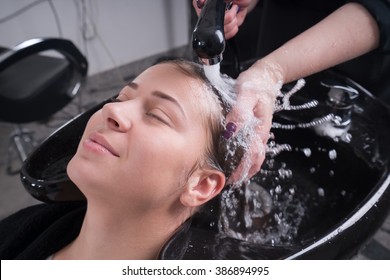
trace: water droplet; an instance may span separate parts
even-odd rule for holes
[[[337,158],[337,154],[336,150],[332,149],[333,150],[330,150],[328,154],[329,154],[329,158],[332,160],[335,160]]]
[[[323,188],[321,188],[321,187],[317,189],[317,192],[320,197],[324,197],[325,196],[325,192]]]
[[[306,148],[302,149],[302,150],[306,157],[310,157],[311,155],[311,149],[309,148]]]

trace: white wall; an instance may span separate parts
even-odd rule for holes
[[[90,65],[89,74],[95,74],[145,57],[187,44],[188,40],[189,14],[189,0],[37,0],[0,0],[0,46],[10,47],[30,38],[41,37],[62,37],[72,40],[87,57]],[[29,5],[29,8],[7,20],[7,17]],[[56,12],[58,16],[58,25],[55,16]]]

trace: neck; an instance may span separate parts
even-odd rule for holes
[[[156,259],[162,247],[168,240],[179,226],[183,223],[188,215],[177,215],[173,217],[169,212],[164,210],[145,212],[141,214],[134,215],[125,215],[123,209],[119,206],[117,210],[110,207],[102,207],[102,204],[95,205],[89,202],[86,214],[79,236],[70,244],[55,255],[55,259]],[[185,211],[178,211],[175,213],[188,213]]]

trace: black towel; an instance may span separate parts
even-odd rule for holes
[[[36,259],[46,259],[50,256],[64,247],[76,238],[79,234],[86,210],[86,202],[78,202],[76,203],[65,203],[43,204],[36,205],[25,208],[6,218],[0,222],[0,259],[4,260],[19,259],[29,260]]]

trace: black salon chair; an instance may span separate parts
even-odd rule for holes
[[[47,120],[55,113],[59,111],[69,104],[80,91],[87,75],[88,63],[86,59],[74,44],[70,40],[55,38],[38,38],[28,40],[10,49],[0,49],[0,121],[11,123],[15,124],[15,130],[10,137],[10,147],[16,148],[20,160],[24,161],[33,148],[34,139],[31,132],[24,129],[21,125],[26,123]],[[8,174],[16,174],[20,170],[12,171],[9,157],[7,169]]]

